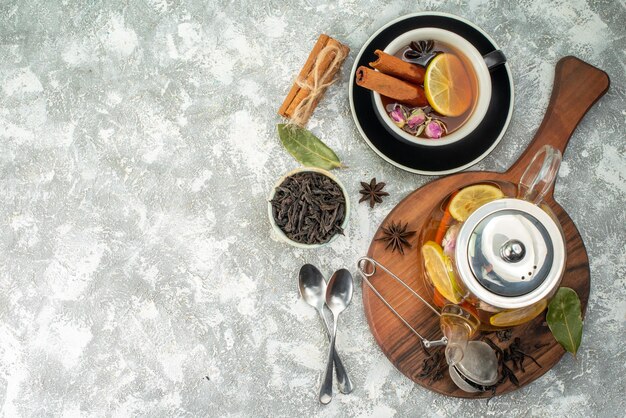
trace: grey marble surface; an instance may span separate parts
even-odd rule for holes
[[[451,416],[625,416],[626,263],[625,259],[626,135],[626,15],[624,1],[355,1],[215,1],[142,0],[121,2],[63,1],[3,1],[0,6],[0,403],[4,416]],[[556,188],[556,197],[574,220],[586,244],[591,262],[591,295],[578,359],[568,356],[532,385],[489,402],[444,398],[415,385],[392,366],[375,343],[364,318],[360,288],[341,321],[338,345],[357,388],[350,396],[339,395],[329,406],[322,407],[315,398],[325,360],[326,343],[314,311],[298,298],[295,275],[304,262],[316,263],[326,275],[343,266],[355,271],[355,260],[365,253],[375,229],[395,203],[431,178],[406,173],[379,159],[360,137],[351,118],[347,96],[348,74],[358,50],[376,29],[400,15],[428,10],[456,13],[478,24],[496,40],[509,58],[515,84],[515,110],[508,132],[493,153],[472,169],[504,170],[517,158],[532,137],[548,103],[556,60],[574,54],[610,73],[612,87],[580,124],[565,155]],[[351,168],[337,172],[351,194],[353,207],[346,235],[320,251],[297,250],[270,239],[265,197],[280,175],[298,166],[277,141],[275,112],[320,32],[337,37],[353,48],[339,81],[331,87],[309,125]],[[358,181],[374,177],[387,182],[391,196],[373,210],[358,204]]]

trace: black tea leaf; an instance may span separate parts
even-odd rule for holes
[[[342,225],[346,215],[345,211],[346,203],[343,192],[337,183],[323,174],[308,171],[300,172],[286,178],[276,189],[274,197],[271,202],[273,217],[277,225],[290,240],[304,244],[319,244],[328,242],[335,234],[343,234]]]

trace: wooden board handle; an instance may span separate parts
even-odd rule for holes
[[[596,101],[606,93],[610,84],[610,79],[605,72],[573,56],[568,56],[559,60],[556,66],[554,83],[550,101],[543,120],[535,136],[526,150],[507,172],[514,180],[518,180],[534,156],[542,146],[547,144],[559,149],[563,154],[573,132],[586,113]],[[553,188],[548,194],[553,194]]]

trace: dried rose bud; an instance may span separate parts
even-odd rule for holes
[[[405,125],[406,121],[406,117],[405,113],[403,109],[400,105],[396,105],[392,111],[389,114],[392,119],[396,125],[400,128],[401,128]]]
[[[460,229],[460,224],[455,224],[449,228],[444,237],[442,241],[442,245],[444,253],[449,256],[453,256],[455,251],[456,245],[457,236]]]
[[[443,129],[441,125],[435,121],[430,121],[426,126],[425,131],[426,135],[430,138],[438,139],[439,137],[440,139],[443,134]]]
[[[412,111],[407,120],[407,124],[409,128],[414,129],[419,125],[423,124],[426,120],[426,116],[424,112],[421,108],[417,108]]]

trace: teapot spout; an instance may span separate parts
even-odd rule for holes
[[[544,145],[535,155],[521,177],[519,183],[517,197],[531,202],[535,204],[539,204],[550,189],[553,187],[562,157],[561,152],[552,146]]]

